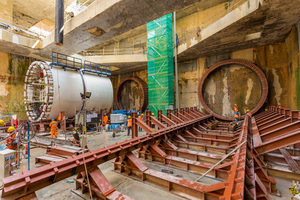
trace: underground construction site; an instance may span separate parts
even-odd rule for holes
[[[186,0],[182,1],[172,0],[159,1],[149,0],[0,0],[0,199],[7,200],[107,199],[114,200],[179,200],[183,199],[220,200],[272,200],[300,199],[300,0]]]

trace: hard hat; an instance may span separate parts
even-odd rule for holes
[[[16,129],[12,126],[8,128],[8,132],[10,133],[14,131]]]
[[[55,121],[54,117],[52,120],[53,121]]]
[[[106,113],[104,113],[104,116],[106,116]]]
[[[249,112],[249,110],[246,111]]]
[[[0,120],[0,126],[4,126],[5,125],[3,120]]]
[[[154,113],[151,114],[154,116]]]
[[[237,106],[237,104],[233,104],[236,106]]]
[[[144,116],[144,114],[141,114],[141,116]]]
[[[128,119],[132,118],[130,117],[132,116],[128,116]]]

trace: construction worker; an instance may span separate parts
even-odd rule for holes
[[[234,104],[234,111],[235,113],[239,111],[238,110],[237,104]]]
[[[127,136],[129,136],[132,125],[132,121],[131,116],[128,116],[127,125],[128,132]]]
[[[239,119],[239,113],[237,105],[238,104],[234,104],[234,116],[236,123]]]
[[[19,134],[18,136],[18,132],[14,132],[15,130],[16,129],[12,126],[8,128],[8,134],[6,136],[6,142],[5,140],[7,148],[10,149],[18,151],[18,142],[19,142],[19,148],[22,148],[22,145],[18,140]],[[19,161],[20,159],[21,161],[20,152],[15,154],[15,161],[17,162],[19,157]]]
[[[6,140],[6,145],[8,149],[11,149],[16,150],[17,146],[18,143],[16,139],[12,139],[15,138],[17,138],[18,134],[18,133],[15,132],[14,134],[10,136],[9,135],[14,131],[15,131],[15,128],[12,126],[8,128],[8,134],[5,136],[7,137]]]
[[[52,119],[52,121],[49,125],[51,129],[51,138],[53,138],[53,134],[55,133],[55,138],[57,138],[57,129],[58,123],[59,122],[55,121],[55,119]]]
[[[143,120],[143,118],[144,114],[142,114],[137,118],[140,119],[142,122]],[[142,129],[140,126],[139,128],[140,132]]]
[[[104,126],[106,126],[108,121],[108,117],[106,113],[104,113],[104,117],[103,120]]]
[[[248,110],[247,109],[247,114],[251,119],[252,115],[251,112]]]
[[[154,131],[155,129],[155,125],[152,121],[151,123],[151,126]],[[156,118],[154,114],[155,113],[152,113],[152,117]]]

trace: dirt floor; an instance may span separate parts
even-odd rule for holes
[[[157,199],[178,200],[185,199],[160,188],[154,185],[142,181],[113,171],[113,165],[111,160],[98,166],[112,185],[116,190],[136,200],[150,200]],[[43,200],[72,199],[79,200],[84,198],[89,199],[88,194],[82,195],[79,191],[74,191],[75,187],[75,183],[69,183],[68,180],[73,180],[76,176],[70,177],[57,183],[51,185],[36,192],[38,199]],[[88,134],[88,145],[89,149],[94,150],[131,138],[131,136],[127,136],[127,132],[123,132],[116,137],[112,137],[112,132],[95,133]],[[281,200],[291,199],[291,195],[288,189],[292,185],[292,181],[278,178],[276,178],[277,184],[277,189],[281,192],[281,197],[271,195],[272,199]],[[171,167],[174,172],[174,176],[178,176],[188,180],[196,182],[199,175],[176,168]],[[31,148],[30,168],[38,167],[35,163],[35,157],[45,154],[46,150],[43,148]],[[151,169],[159,171],[167,167],[158,163],[146,161],[142,159],[142,162]],[[208,185],[220,182],[222,181],[205,177],[201,180],[201,184]],[[21,166],[17,171],[18,174],[23,170],[27,170],[28,166],[27,160],[23,159]],[[59,135],[59,138],[63,139],[65,135]],[[142,132],[140,135],[146,133]]]

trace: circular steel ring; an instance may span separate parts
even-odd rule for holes
[[[257,76],[258,76],[261,83],[262,92],[261,95],[260,99],[257,105],[250,111],[252,115],[256,113],[263,105],[267,98],[268,94],[268,84],[267,79],[265,75],[261,69],[253,63],[245,60],[233,59],[229,59],[231,60],[225,60],[217,63],[210,67],[202,76],[198,86],[198,97],[201,104],[207,112],[211,114],[215,117],[219,119],[230,121],[234,120],[234,118],[230,117],[226,117],[218,114],[211,110],[205,102],[203,96],[203,86],[206,79],[213,71],[224,66],[225,65],[234,64],[243,66],[248,68],[255,72]],[[240,117],[243,119],[245,115],[244,115]]]
[[[124,109],[122,105],[121,104],[121,92],[126,82],[128,82],[132,81],[138,84],[142,92],[142,96],[143,96],[142,100],[142,104],[139,109],[140,110],[143,112],[145,111],[148,105],[148,86],[146,82],[141,79],[137,77],[130,77],[123,79],[119,84],[117,89],[116,98],[116,104],[117,108],[121,110]]]

